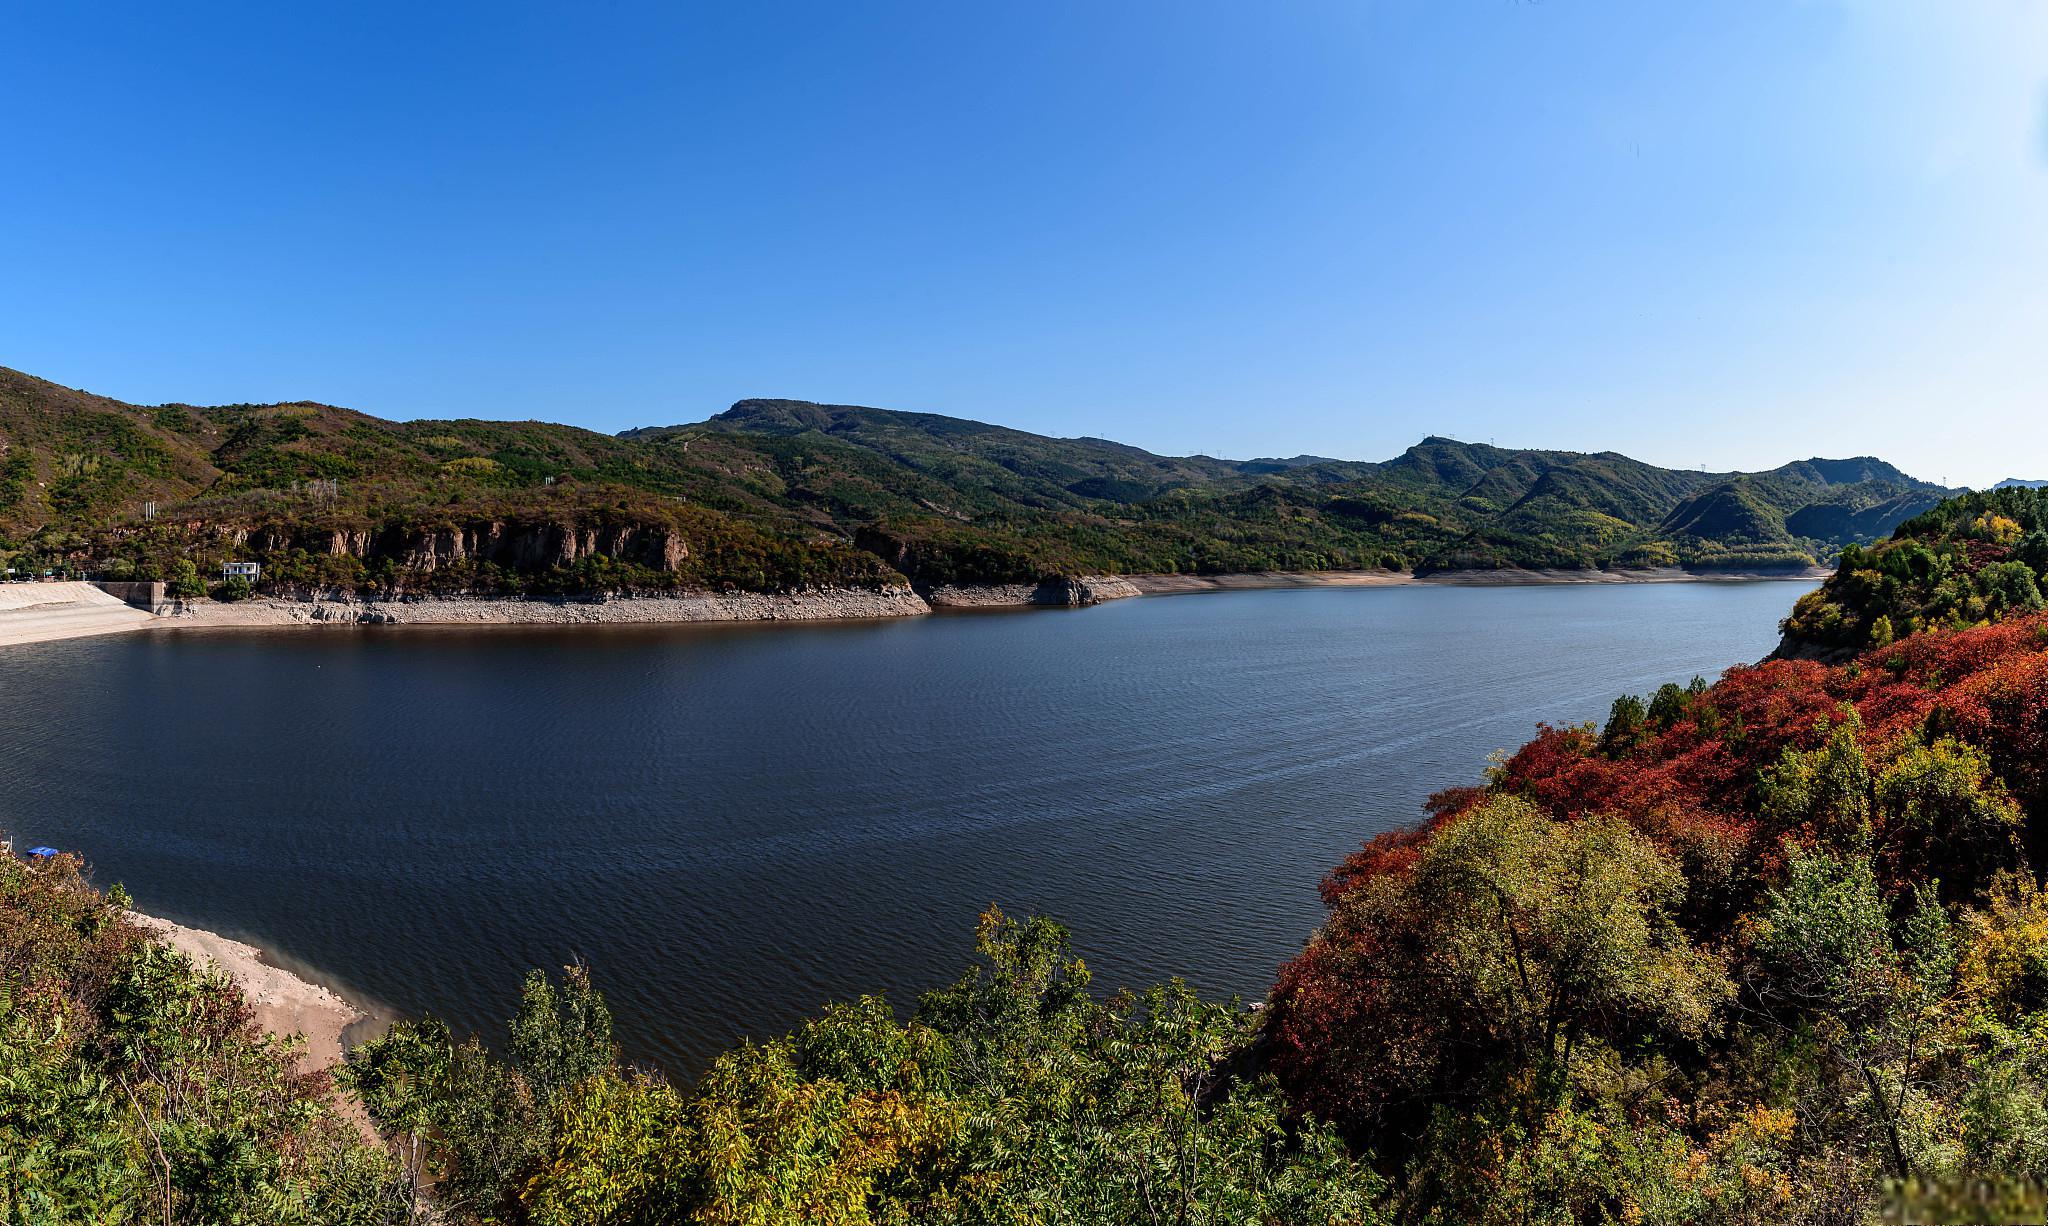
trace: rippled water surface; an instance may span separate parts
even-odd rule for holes
[[[966,965],[975,915],[991,901],[1064,919],[1105,988],[1182,975],[1209,994],[1258,994],[1319,918],[1318,877],[1364,837],[1411,818],[1430,791],[1475,781],[1490,751],[1525,741],[1536,723],[1601,717],[1612,697],[1764,656],[1800,585],[1757,584],[1270,591],[1129,600],[1086,610],[942,616],[903,622],[799,627],[355,628],[147,633],[0,650],[0,824],[23,840],[83,851],[102,882],[125,881],[144,910],[255,941],[343,990],[497,1036],[525,968],[585,959],[612,1003],[628,1054],[688,1074],[738,1036],[775,1033],[824,1001],[881,989],[903,1003]]]

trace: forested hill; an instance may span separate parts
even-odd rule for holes
[[[212,407],[127,405],[0,368],[0,552],[10,560],[148,576],[189,557],[206,569],[229,557],[263,562],[270,585],[503,593],[1021,582],[1092,573],[1666,566],[1757,568],[1810,565],[1934,505],[1944,492],[1876,459],[1808,460],[1753,474],[1662,469],[1615,454],[1503,449],[1431,436],[1392,460],[1168,458],[1105,439],[1056,439],[959,418],[787,400],[746,400],[703,422],[602,434],[543,422],[393,421],[313,402]]]
[[[1902,523],[1892,538],[1869,548],[1851,546],[1843,551],[1835,574],[1819,590],[1802,599],[1784,624],[1785,638],[1779,654],[1827,657],[1885,645],[1922,629],[1957,629],[2042,610],[2042,585],[2048,582],[2048,490],[2011,485],[1964,495]]]

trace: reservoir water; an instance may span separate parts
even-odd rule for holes
[[[269,631],[157,631],[0,650],[0,830],[86,855],[100,883],[125,882],[143,910],[252,941],[346,993],[499,1038],[526,969],[583,959],[612,1004],[627,1055],[687,1076],[740,1037],[776,1034],[824,1002],[882,990],[901,1005],[967,966],[976,914],[990,903],[1065,920],[1104,990],[1183,976],[1207,994],[1258,996],[1320,918],[1316,882],[1365,837],[1416,817],[1428,793],[1477,781],[1490,753],[1525,741],[1538,723],[1601,718],[1613,697],[1762,658],[1802,585],[1764,583],[1267,591],[1125,600],[1086,610],[938,616],[901,622],[769,627],[331,627]]]

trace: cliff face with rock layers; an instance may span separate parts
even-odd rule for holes
[[[581,526],[561,523],[510,523],[495,520],[424,530],[386,529],[300,533],[295,540],[273,531],[260,534],[256,547],[266,552],[321,545],[329,556],[350,556],[368,564],[389,558],[405,570],[427,575],[457,564],[486,563],[512,571],[527,572],[570,567],[587,558],[604,558],[663,572],[676,572],[690,555],[687,544],[677,532],[664,527],[625,523]]]
[[[377,625],[595,625],[850,620],[920,616],[933,611],[923,598],[907,587],[888,589],[830,589],[777,593],[691,593],[620,598],[496,598],[433,596],[365,600],[341,591],[305,591],[285,599],[258,599],[236,602],[201,600],[173,604],[165,624],[199,628],[354,624]]]
[[[427,527],[319,527],[270,524],[258,526],[197,522],[176,525],[189,554],[263,560],[265,591],[287,596],[309,589],[375,587],[364,595],[391,596],[429,592],[504,595],[507,577],[570,573],[590,564],[615,572],[617,590],[688,588],[681,573],[692,552],[681,530],[664,524],[616,520],[576,523],[495,518]]]

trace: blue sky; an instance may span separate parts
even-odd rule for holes
[[[789,396],[953,413],[1058,434],[1099,434],[1163,451],[1386,458],[1425,434],[1627,453],[1662,464],[1760,468],[1811,454],[1879,453],[1928,478],[2048,477],[2048,4],[2033,0],[1725,0],[1693,5],[1505,1],[749,3],[13,5],[0,18],[9,70],[0,76],[0,363],[137,402],[321,399],[391,416],[541,417],[605,429],[699,419],[746,395]]]

